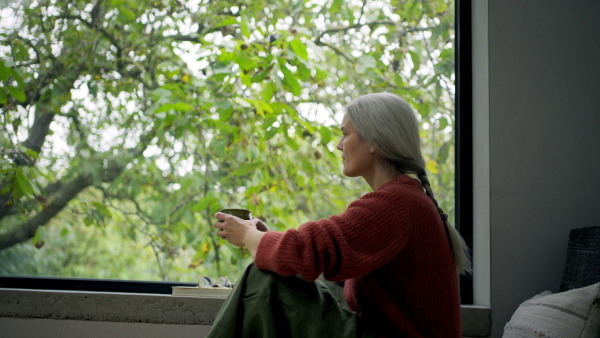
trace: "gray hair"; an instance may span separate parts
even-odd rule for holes
[[[471,273],[471,261],[468,247],[459,233],[447,220],[447,216],[440,207],[434,196],[426,173],[424,161],[421,152],[420,143],[419,126],[414,112],[410,106],[405,100],[394,94],[384,92],[367,94],[359,97],[350,102],[346,108],[346,116],[348,120],[356,129],[360,138],[368,144],[376,149],[377,153],[384,159],[387,169],[398,174],[415,174],[420,181],[427,195],[436,207],[445,226],[452,250],[458,273]]]

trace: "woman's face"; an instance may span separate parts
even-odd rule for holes
[[[350,177],[356,177],[361,176],[367,178],[373,176],[375,173],[376,158],[375,153],[375,148],[370,146],[360,139],[357,131],[347,118],[345,115],[341,125],[343,136],[336,148],[342,152],[343,166],[343,174]]]

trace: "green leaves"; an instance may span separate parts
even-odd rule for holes
[[[233,112],[233,106],[231,102],[229,100],[225,99],[216,99],[214,105],[218,110],[220,121],[224,121],[228,120],[231,116]]]
[[[253,83],[258,83],[263,81],[271,72],[274,66],[274,64],[272,64],[267,67],[263,69],[254,75],[251,79]]]
[[[413,72],[415,72],[420,69],[421,61],[420,55],[417,52],[413,51],[409,51],[408,54],[410,57],[413,64]]]
[[[321,143],[323,144],[327,144],[331,141],[332,137],[332,134],[330,128],[325,126],[322,126],[319,128],[319,132],[321,136]]]
[[[242,20],[240,24],[240,26],[243,36],[247,38],[250,38],[250,32],[247,21],[246,20]]]
[[[108,218],[112,217],[112,215],[108,208],[103,204],[99,202],[92,202],[92,204],[96,209],[99,212],[104,216]]]
[[[270,128],[266,130],[265,135],[264,133],[265,140],[269,140],[275,136],[279,131],[279,128],[277,127],[270,127]]]
[[[187,112],[192,110],[193,106],[189,104],[181,102],[177,102],[179,103],[171,103],[165,104],[158,108],[154,113],[157,114],[164,112],[173,111]]]
[[[214,26],[215,28],[232,25],[238,23],[235,17],[228,17],[226,18]]]
[[[4,61],[0,60],[0,81],[7,81],[9,78],[12,72],[10,68],[6,67]]]
[[[448,159],[450,150],[451,149],[449,148],[453,146],[452,142],[448,141],[443,143],[441,147],[439,149],[436,157],[436,161],[441,164],[445,164]]]
[[[124,6],[120,6],[119,9],[119,13],[125,20],[130,21],[134,21],[136,18],[136,16],[134,12]]]
[[[377,61],[371,56],[367,55],[363,55],[357,59],[357,63],[356,64],[355,69],[357,73],[361,74],[365,73],[368,69],[375,68],[377,63]]]
[[[330,8],[331,13],[337,13],[340,9],[344,2],[344,0],[333,0],[332,4]]]
[[[208,208],[212,210],[214,206],[218,207],[218,200],[216,197],[212,196],[208,196],[208,197],[203,198],[197,203],[192,208],[193,212],[203,212]]]
[[[305,45],[297,38],[295,38],[290,42],[290,46],[293,51],[302,59],[306,61],[308,60],[308,53]]]
[[[26,176],[22,170],[17,169],[15,172],[15,179],[13,185],[13,198],[17,198],[21,196],[25,196],[30,199],[33,199],[35,196],[34,188],[28,177]]]
[[[236,97],[234,100],[234,102],[235,102],[242,107],[247,108],[251,107],[251,104],[247,101],[240,97]]]
[[[26,98],[26,96],[24,92],[20,89],[16,87],[12,86],[8,86],[6,87],[11,96],[12,95],[15,99],[16,99],[22,102],[25,102]]]
[[[277,90],[277,88],[274,82],[268,82],[263,85],[261,93],[262,99],[267,102],[271,100]]]
[[[294,75],[286,65],[286,60],[282,58],[278,58],[279,68],[281,72],[282,72],[284,76],[283,80],[284,86],[288,91],[292,92],[295,96],[299,96],[301,91],[301,87],[299,82]]]
[[[0,103],[4,104],[8,103],[5,88],[11,96],[17,100],[21,102],[26,102],[26,95],[24,91],[24,84],[22,79],[18,72],[14,69],[6,66],[5,62],[0,58]],[[12,85],[8,85],[4,86],[2,82],[7,83],[11,83],[11,77],[16,82],[17,86]]]
[[[253,163],[244,163],[238,166],[231,174],[233,176],[243,176],[247,175],[255,170],[264,164],[261,162],[255,162]]]

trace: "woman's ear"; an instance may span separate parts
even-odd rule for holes
[[[375,154],[376,152],[376,148],[372,146],[370,146],[369,150],[371,154]]]

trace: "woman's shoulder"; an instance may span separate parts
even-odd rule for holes
[[[420,181],[413,177],[405,174],[404,175],[400,175],[382,185],[379,190],[383,188],[384,189],[389,189],[401,187],[417,187],[422,188]]]
[[[375,191],[364,194],[363,196],[349,205],[349,208],[361,206],[369,208],[374,207],[380,208],[391,205],[397,206],[399,205],[403,205],[406,200],[415,199],[419,194],[423,194],[421,184],[410,176],[402,175],[386,183]]]
[[[416,208],[417,209],[425,208],[430,209],[432,202],[426,194],[419,180],[407,175],[402,175],[386,183],[375,191],[365,194],[359,199],[350,204],[349,207],[378,208],[376,209],[387,208],[401,208],[407,210]]]
[[[362,196],[367,197],[371,196],[378,197],[393,195],[411,195],[424,193],[423,187],[420,182],[416,179],[410,176],[406,175],[401,175],[383,184],[383,185],[377,190]]]

